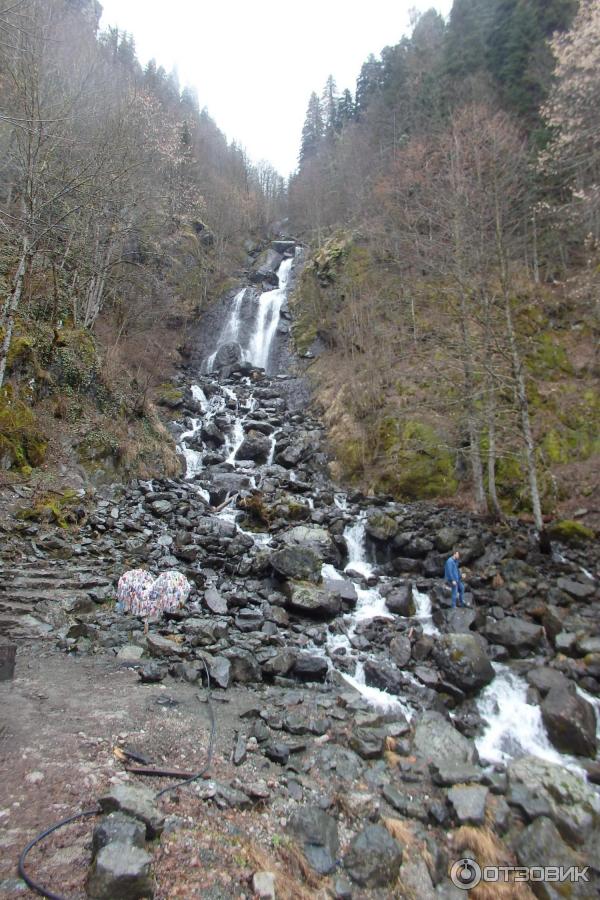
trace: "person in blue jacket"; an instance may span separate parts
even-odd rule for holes
[[[460,552],[457,550],[446,560],[444,572],[445,582],[452,586],[452,608],[456,608],[458,595],[460,599],[458,604],[461,608],[465,606],[464,599],[464,586],[459,566]]]

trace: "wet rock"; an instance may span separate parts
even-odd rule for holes
[[[461,763],[444,761],[432,766],[433,772],[433,780],[435,784],[444,787],[449,787],[457,784],[472,783],[482,781],[483,773],[481,769],[467,763]]]
[[[328,669],[328,661],[323,657],[311,654],[303,653],[295,660],[293,671],[295,676],[301,680],[310,681],[323,681],[327,675]]]
[[[390,835],[385,828],[379,825],[369,825],[352,841],[343,861],[344,867],[354,881],[364,887],[381,887],[391,883],[397,879],[402,861],[402,848]]]
[[[411,585],[404,585],[394,589],[385,599],[385,603],[389,611],[404,617],[410,617],[415,615],[416,609]]]
[[[147,838],[152,839],[161,833],[165,818],[156,805],[155,795],[153,791],[144,787],[121,784],[112,786],[109,792],[99,799],[99,804],[102,811],[107,813],[120,812],[138,819],[145,824]]]
[[[582,844],[600,823],[600,799],[593,788],[563,767],[531,756],[527,756],[510,762],[507,770],[508,778],[507,802],[521,809],[530,822],[540,816],[546,816],[554,822],[561,834],[569,843]]]
[[[350,737],[350,746],[362,759],[375,759],[379,758],[383,755],[384,745],[384,733],[378,730],[366,729],[356,729]]]
[[[293,813],[289,820],[288,827],[290,831],[300,842],[309,865],[321,875],[327,875],[335,868],[339,846],[338,827],[336,821],[321,809],[315,806],[307,806]]]
[[[436,663],[449,680],[467,694],[473,694],[493,680],[495,673],[490,661],[487,657],[481,641],[475,634],[447,634],[440,637],[434,646],[433,655]]]
[[[563,840],[553,821],[547,817],[541,816],[520,833],[516,846],[517,860],[521,866],[534,867],[562,866],[566,868],[572,866],[581,867],[581,859]],[[592,896],[591,885],[584,882],[567,884],[541,881],[535,883],[535,895],[542,900],[562,900],[565,896],[587,898]]]
[[[460,535],[459,531],[452,527],[447,526],[442,528],[436,532],[434,539],[435,546],[438,551],[442,553],[457,549]]]
[[[284,592],[288,600],[289,609],[310,616],[315,616],[323,618],[333,618],[341,612],[342,604],[340,596],[318,586],[305,582],[288,582],[284,587]]]
[[[454,809],[457,819],[460,824],[483,825],[485,820],[485,807],[488,794],[488,788],[480,785],[461,784],[453,787],[448,791],[448,798]]]
[[[139,847],[119,841],[115,841],[102,848],[96,856],[87,881],[87,895],[94,900],[136,900],[154,896],[154,884],[151,872],[152,856]]]
[[[286,765],[288,762],[290,754],[290,746],[281,742],[273,742],[265,745],[263,752],[268,759],[280,765]]]
[[[594,758],[597,750],[596,727],[596,715],[593,705],[578,695],[574,686],[567,683],[552,687],[541,705],[542,717],[550,739],[556,748],[562,752]]]
[[[551,689],[559,687],[567,687],[570,683],[563,673],[557,670],[544,667],[531,669],[527,674],[527,681],[538,690],[542,697],[545,697]]]
[[[383,542],[391,540],[399,531],[399,527],[395,519],[382,512],[374,511],[368,515],[365,527],[366,533],[372,538],[377,541]]]
[[[364,769],[364,765],[356,753],[349,749],[335,744],[321,748],[315,756],[315,766],[317,770],[321,770],[328,778],[337,778],[347,784],[354,782],[362,776]]]
[[[256,631],[260,629],[264,621],[264,617],[260,609],[252,607],[246,607],[248,608],[241,609],[235,619],[235,625],[241,632],[247,632]]]
[[[400,671],[395,664],[384,660],[368,659],[364,665],[365,680],[367,685],[376,687],[382,690],[397,694],[401,694],[404,684],[404,679]]]
[[[473,743],[457,731],[452,724],[439,713],[429,709],[420,718],[415,729],[414,742],[414,748],[418,755],[438,767],[444,764],[475,763],[477,759],[477,752]]]
[[[408,637],[404,635],[399,635],[391,640],[389,647],[389,653],[394,663],[400,668],[404,668],[410,661],[412,652],[411,643]]]
[[[271,448],[271,439],[267,436],[258,431],[252,430],[248,432],[236,453],[235,458],[239,460],[251,460],[260,464],[266,462],[270,454]]]
[[[493,622],[489,620],[484,630],[485,636],[491,641],[507,648],[511,656],[523,657],[537,648],[544,638],[544,629],[521,618],[507,616],[502,620]]]
[[[321,579],[322,558],[311,548],[299,546],[291,546],[275,552],[270,555],[270,562],[275,571],[287,578],[318,583]]]
[[[272,657],[262,664],[262,670],[264,675],[269,676],[286,676],[293,668],[297,658],[297,653],[290,649],[286,648]]]

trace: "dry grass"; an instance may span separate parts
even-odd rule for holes
[[[275,874],[276,894],[278,900],[314,900],[325,899],[328,895],[322,881],[309,866],[301,850],[294,843],[279,848],[277,852],[278,859],[261,848],[253,844],[247,844],[245,848],[249,863],[255,871],[267,871]]]
[[[392,837],[405,848],[414,848],[419,842],[414,834],[410,823],[406,821],[390,817],[382,817],[382,823]]]
[[[479,828],[468,826],[463,826],[454,832],[452,838],[452,847],[457,857],[464,854],[471,856],[476,859],[480,866],[498,866],[514,864],[515,860],[497,835],[489,827]],[[535,900],[535,896],[527,885],[523,883],[498,883],[480,884],[468,893],[475,900]]]

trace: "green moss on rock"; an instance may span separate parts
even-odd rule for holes
[[[575,544],[584,543],[595,539],[595,532],[581,523],[574,520],[562,520],[553,524],[548,530],[551,537],[568,544]]]

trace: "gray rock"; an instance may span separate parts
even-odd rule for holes
[[[146,829],[142,822],[120,812],[116,812],[102,818],[94,828],[92,840],[92,851],[94,856],[105,846],[113,842],[119,842],[142,848],[145,844]]]
[[[119,649],[116,657],[119,662],[135,662],[141,659],[144,653],[144,648],[133,644],[126,644]]]
[[[393,518],[382,512],[378,511],[373,511],[369,513],[365,526],[366,533],[375,540],[382,542],[391,540],[399,531],[399,527],[397,523]]]
[[[447,634],[438,639],[433,649],[433,656],[438,666],[449,680],[467,694],[473,694],[493,680],[495,673],[491,663],[486,655],[480,639],[475,634]]]
[[[542,667],[531,669],[527,674],[527,681],[540,692],[543,698],[551,689],[559,687],[568,687],[569,681],[563,673],[555,669],[548,668]]]
[[[530,821],[540,816],[546,816],[552,820],[566,840],[574,844],[582,844],[600,823],[600,799],[594,788],[563,767],[531,756],[510,761],[508,768],[508,784],[507,799],[510,805],[519,807]]]
[[[393,590],[385,599],[385,604],[390,612],[406,617],[415,616],[416,609],[411,585],[403,585]]]
[[[275,900],[276,896],[275,889],[275,873],[264,871],[254,873],[252,881],[252,886],[254,894],[261,900]]]
[[[375,659],[367,659],[364,665],[365,680],[367,685],[376,687],[382,690],[388,691],[395,694],[400,694],[404,686],[404,679],[399,669],[394,663],[383,660]]]
[[[146,637],[148,652],[153,656],[160,657],[183,656],[188,650],[183,646],[158,634],[149,633]]]
[[[354,881],[364,887],[382,887],[396,880],[399,873],[403,855],[401,846],[390,835],[385,828],[379,825],[369,825],[358,835],[353,839],[347,852],[344,857],[344,867]]]
[[[232,682],[245,683],[258,682],[262,681],[262,673],[258,662],[255,655],[249,651],[241,648],[236,648],[231,650],[225,651],[224,655],[230,662],[230,673]]]
[[[457,529],[450,527],[444,527],[435,533],[434,541],[436,549],[440,552],[448,552],[457,548],[460,534]]]
[[[433,771],[433,780],[435,784],[444,787],[452,786],[456,784],[473,783],[480,782],[483,776],[483,772],[479,767],[464,763],[460,763],[448,761],[443,761],[432,767]]]
[[[453,787],[448,791],[448,798],[454,809],[457,818],[460,824],[483,825],[485,820],[485,807],[488,794],[488,788],[480,785],[461,784]]]
[[[499,621],[488,621],[484,631],[485,635],[491,642],[499,644],[507,648],[511,656],[520,657],[526,655],[537,648],[544,638],[544,631],[543,627],[535,625],[521,618],[507,616]]]
[[[215,587],[210,587],[205,591],[204,598],[204,602],[210,611],[217,615],[226,615],[228,612],[228,605],[226,601]]]
[[[336,821],[317,806],[306,806],[294,812],[289,819],[288,827],[291,832],[301,843],[307,860],[310,866],[321,875],[327,875],[335,868],[339,846],[338,827]]]
[[[519,834],[519,838],[516,844],[516,853],[519,864],[526,867],[569,866],[581,867],[581,859],[562,839],[553,821],[545,816],[541,816]],[[576,883],[554,883],[540,880],[533,885],[536,896],[542,900],[563,900],[567,896],[571,898],[588,898],[594,895],[590,884],[584,882]]]
[[[223,656],[207,657],[207,664],[211,681],[213,684],[222,689],[228,689],[231,679],[231,661]]]
[[[245,762],[247,755],[247,744],[245,736],[240,733],[236,733],[233,752],[232,756],[232,760],[235,766],[241,765]]]
[[[473,763],[477,762],[477,752],[474,744],[455,729],[453,725],[439,713],[431,710],[423,713],[416,726],[414,738],[414,748],[418,755],[438,767],[444,764]]]
[[[400,882],[407,897],[413,897],[419,900],[435,900],[436,894],[426,861],[414,853],[409,856],[405,855],[400,871]]]
[[[411,658],[411,651],[412,653],[411,643],[408,637],[404,635],[398,635],[390,641],[389,652],[393,661],[399,668],[403,668],[407,665]]]
[[[593,584],[588,581],[584,583],[564,577],[558,579],[557,585],[559,589],[566,592],[570,596],[579,600],[584,600],[592,596],[595,592],[595,588]]]
[[[307,582],[288,581],[284,587],[284,592],[288,600],[289,608],[305,615],[316,616],[324,618],[333,618],[341,612],[342,604],[339,595]]]
[[[119,784],[113,786],[108,793],[99,799],[100,808],[104,813],[120,812],[138,819],[145,824],[148,839],[152,839],[161,833],[164,823],[164,817],[156,804],[154,791],[141,786]]]
[[[270,557],[270,562],[275,571],[287,578],[313,582],[318,583],[321,579],[322,558],[312,548],[299,546],[291,546],[272,553]]]
[[[327,675],[328,669],[328,662],[324,657],[303,653],[295,660],[293,671],[297,678],[308,681],[323,681]]]
[[[349,740],[350,747],[363,759],[374,759],[379,758],[383,755],[384,745],[384,734],[379,730],[358,728],[352,733]]]
[[[574,686],[569,683],[552,687],[549,691],[541,706],[543,721],[550,739],[556,748],[562,752],[594,758],[597,750],[596,727],[596,715],[593,705],[578,695]]]
[[[279,652],[262,664],[262,670],[264,675],[269,676],[276,676],[274,675],[284,676],[288,674],[293,668],[297,658],[297,653],[289,648],[285,648]]]
[[[251,460],[260,463],[265,463],[269,456],[271,448],[271,439],[267,436],[258,431],[249,431],[236,453],[235,458],[239,460]]]
[[[94,900],[136,900],[154,896],[154,884],[151,872],[152,857],[143,849],[117,840],[104,846],[96,856],[87,880],[87,895]]]

